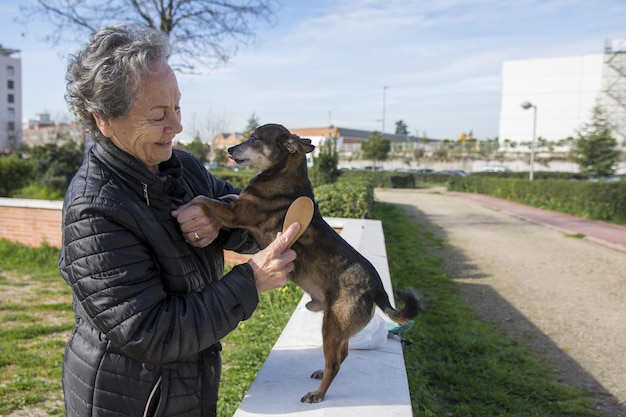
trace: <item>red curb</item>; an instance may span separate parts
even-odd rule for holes
[[[586,219],[579,217],[550,210],[538,208],[498,198],[480,194],[465,193],[459,192],[451,192],[451,194],[465,198],[528,220],[551,227],[557,230],[570,234],[581,234],[590,240],[622,251],[626,251],[626,227],[606,222]]]

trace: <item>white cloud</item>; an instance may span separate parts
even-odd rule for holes
[[[242,48],[227,66],[219,68],[207,76],[179,76],[186,134],[193,135],[194,126],[206,113],[229,120],[229,130],[242,130],[253,112],[263,122],[277,122],[293,128],[324,125],[330,120],[336,125],[364,129],[379,129],[381,125],[383,86],[388,86],[386,93],[386,129],[391,130],[399,118],[407,123],[411,132],[426,130],[431,137],[455,137],[471,128],[479,139],[497,136],[498,126],[501,64],[506,60],[602,53],[605,39],[609,37],[626,38],[626,3],[622,0],[519,0],[514,2],[494,0],[321,0],[306,2],[285,0],[276,26],[269,29],[260,28],[255,45]],[[62,94],[64,87],[64,62],[50,55],[51,51],[45,43],[25,42],[16,45],[24,50],[25,76],[25,114],[46,109],[65,109]],[[0,0],[0,8],[11,10],[9,0]]]

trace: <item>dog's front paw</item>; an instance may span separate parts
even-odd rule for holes
[[[321,380],[323,378],[324,372],[323,370],[317,370],[311,374],[311,378],[314,379],[319,379]]]
[[[322,394],[317,391],[312,391],[314,392],[309,392],[304,396],[302,397],[301,402],[306,403],[317,403],[321,402],[324,398],[324,394]]]

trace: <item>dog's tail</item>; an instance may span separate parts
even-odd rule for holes
[[[389,300],[385,293],[384,301],[382,300],[375,302],[389,318],[396,323],[402,325],[406,324],[418,314],[421,309],[419,300],[418,299],[413,291],[409,291],[395,290],[396,295],[404,304],[403,308],[399,310],[394,309],[389,302]]]

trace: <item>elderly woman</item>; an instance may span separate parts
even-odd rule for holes
[[[66,99],[72,111],[95,141],[67,190],[63,212],[63,240],[59,263],[60,272],[72,289],[76,324],[69,341],[63,363],[63,386],[67,416],[135,417],[146,416],[215,416],[221,366],[219,341],[256,310],[259,293],[286,284],[296,253],[285,246],[299,226],[292,227],[261,252],[245,230],[223,230],[199,209],[185,204],[199,193],[217,199],[233,199],[240,190],[211,176],[197,159],[187,153],[172,149],[173,138],[182,131],[177,80],[167,61],[169,50],[167,39],[157,31],[135,26],[112,26],[93,34],[89,44],[69,61]],[[224,276],[223,249],[255,253],[249,262],[237,266]]]

